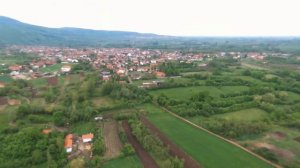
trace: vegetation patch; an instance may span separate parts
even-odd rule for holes
[[[227,120],[232,120],[247,121],[251,121],[260,120],[264,119],[267,115],[268,114],[264,111],[260,109],[256,108],[250,108],[252,109],[248,109],[232,112],[231,112],[223,114],[214,115],[213,117],[226,119]]]

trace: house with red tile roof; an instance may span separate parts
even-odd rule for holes
[[[23,68],[22,67],[21,65],[11,65],[11,67],[10,65],[8,69],[11,71],[19,71]]]
[[[89,142],[91,142],[94,136],[92,133],[88,133],[90,134],[86,134],[82,135],[82,140],[84,143]]]
[[[65,137],[65,141],[64,146],[66,150],[67,154],[68,153],[72,152],[73,140],[73,134],[69,134]]]

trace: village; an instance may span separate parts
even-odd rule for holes
[[[39,46],[12,46],[5,49],[4,52],[8,56],[14,53],[23,53],[36,55],[38,57],[28,64],[21,65],[15,64],[8,66],[9,74],[13,79],[23,79],[27,80],[45,77],[53,77],[68,73],[71,71],[72,65],[76,64],[80,61],[88,62],[95,69],[101,70],[101,76],[103,80],[110,80],[112,73],[116,74],[122,77],[127,76],[137,80],[151,74],[158,78],[162,78],[166,76],[166,74],[158,70],[158,66],[162,63],[176,60],[181,62],[190,63],[197,62],[199,66],[205,67],[208,61],[210,61],[214,58],[228,56],[232,56],[232,58],[237,59],[248,57],[257,60],[263,61],[265,57],[272,55],[273,56],[286,56],[286,54],[278,53],[266,53],[251,52],[247,53],[235,52],[196,53],[185,53],[178,51],[143,50],[136,48],[86,48],[82,49],[49,47]],[[49,72],[40,70],[47,67],[59,67]],[[1,66],[7,66],[6,64],[2,63]]]

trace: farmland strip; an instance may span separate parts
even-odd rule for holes
[[[164,144],[165,146],[169,147],[169,151],[172,156],[176,156],[179,158],[184,160],[184,167],[187,168],[201,168],[197,161],[196,161],[190,156],[183,151],[169,139],[157,128],[146,118],[142,116],[141,120],[145,126],[149,129],[151,133],[155,134]]]
[[[147,168],[159,168],[155,161],[154,160],[147,152],[138,141],[134,135],[132,134],[131,129],[128,123],[128,121],[124,121],[122,124],[125,132],[128,138],[128,141],[131,143],[139,157],[142,162],[144,167]]]

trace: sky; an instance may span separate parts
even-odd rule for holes
[[[300,4],[300,0],[0,0],[0,16],[7,16],[27,23],[49,27],[74,27],[101,30],[112,30],[131,31],[145,33],[152,33],[164,35],[195,36],[300,36],[300,12],[299,8]]]

